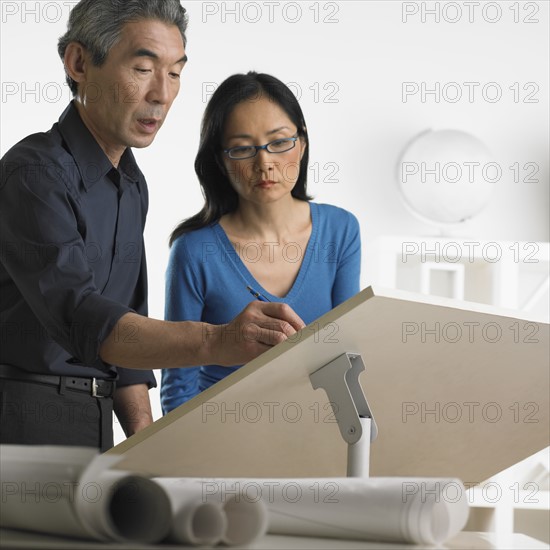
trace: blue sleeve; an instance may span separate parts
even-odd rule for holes
[[[352,214],[346,211],[347,217],[344,233],[338,253],[338,263],[337,270],[332,290],[332,306],[335,307],[345,301],[359,292],[360,286],[361,250],[360,228],[357,218]]]
[[[191,258],[187,248],[186,238],[185,234],[174,242],[171,249],[166,275],[165,319],[171,321],[200,321],[204,304],[204,293],[199,280],[194,271]],[[167,413],[193,397],[199,393],[198,382],[198,377],[200,366],[195,367],[162,369],[160,396],[163,414]]]

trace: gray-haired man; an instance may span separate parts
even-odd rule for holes
[[[59,52],[64,62],[67,79],[75,97],[50,131],[29,136],[13,147],[1,160],[0,209],[0,316],[3,342],[0,351],[0,390],[3,398],[0,416],[0,443],[89,445],[105,450],[113,445],[112,422],[113,407],[128,437],[152,422],[148,389],[156,384],[150,369],[207,364],[235,365],[246,362],[301,328],[304,323],[284,304],[254,302],[228,325],[218,326],[190,322],[170,323],[147,318],[147,287],[143,232],[148,204],[147,185],[129,148],[150,146],[180,89],[180,75],[188,59],[185,53],[187,17],[178,0],[82,0],[71,12],[67,33],[59,40]]]

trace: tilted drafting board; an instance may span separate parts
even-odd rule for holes
[[[368,287],[307,327],[290,340],[273,348],[109,452],[125,455],[117,467],[156,475],[214,477],[319,477],[346,476],[347,446],[341,436],[324,389],[313,390],[309,375],[345,352],[361,353],[366,369],[359,378],[380,433],[371,446],[370,476],[453,476],[468,482],[479,482],[549,445],[549,325],[517,318],[513,314],[484,305]]]

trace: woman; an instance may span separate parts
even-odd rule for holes
[[[359,291],[360,257],[360,237],[358,221],[351,213],[333,206],[313,203],[306,190],[309,144],[306,126],[300,106],[290,89],[271,75],[250,72],[231,76],[218,87],[206,108],[202,123],[200,146],[194,165],[205,197],[204,207],[198,214],[182,222],[170,236],[171,253],[167,271],[166,320],[194,320],[220,324],[228,322],[253,299],[284,302],[291,306],[306,323],[310,323]],[[239,368],[206,365],[192,368],[166,369],[162,372],[161,400],[164,414]]]

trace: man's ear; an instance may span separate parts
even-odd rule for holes
[[[85,47],[81,44],[77,42],[70,42],[65,50],[64,61],[65,70],[68,76],[75,82],[80,83],[85,82],[87,69],[89,61],[89,56]]]

